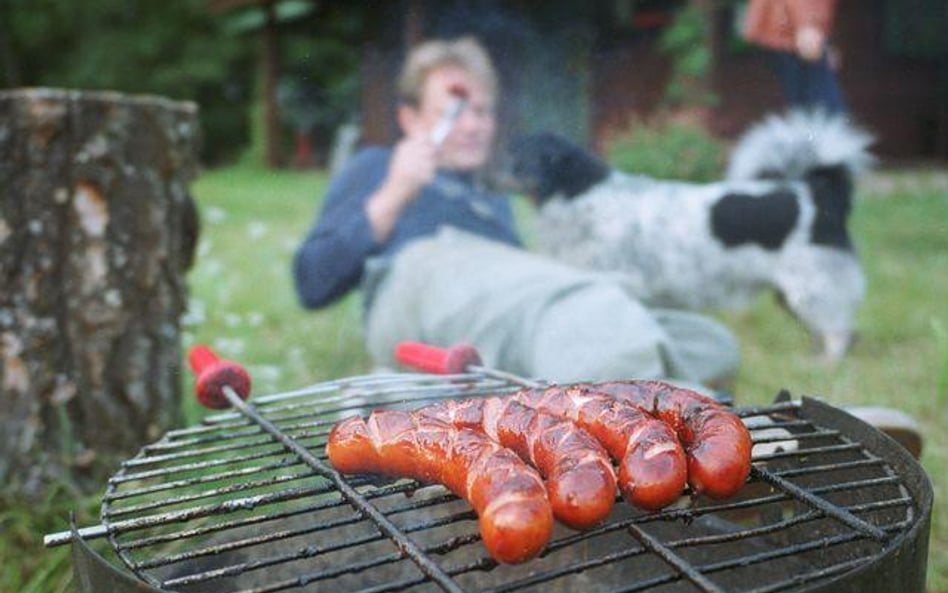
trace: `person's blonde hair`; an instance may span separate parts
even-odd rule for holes
[[[423,86],[428,76],[433,70],[445,66],[457,66],[468,72],[481,81],[492,95],[496,95],[497,87],[497,75],[488,52],[484,48],[474,37],[467,36],[451,40],[432,40],[421,43],[410,51],[398,80],[397,90],[399,101],[415,106],[420,102]]]

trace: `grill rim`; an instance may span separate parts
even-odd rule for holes
[[[930,539],[931,518],[934,500],[934,493],[931,481],[918,462],[897,442],[863,421],[818,399],[804,396],[801,400],[800,414],[813,420],[819,426],[830,420],[834,427],[851,436],[855,435],[864,448],[887,462],[895,471],[915,503],[911,506],[916,515],[911,527],[887,541],[885,551],[868,562],[812,588],[801,590],[800,593],[864,593],[868,591],[925,591]]]
[[[802,589],[796,587],[791,590],[802,593],[879,590],[880,575],[893,575],[895,586],[904,590],[908,580],[915,582],[918,591],[924,591],[933,495],[931,483],[918,464],[901,446],[865,423],[818,399],[806,397],[796,401],[790,400],[789,393],[782,392],[771,406],[738,407],[734,409],[742,416],[764,415],[768,412],[781,409],[792,410],[818,427],[829,427],[855,439],[861,447],[884,460],[885,464],[896,470],[896,474],[913,499],[911,527],[884,541],[883,551],[865,558],[861,564],[832,578]],[[213,428],[218,421],[222,422],[242,418],[231,411],[208,417],[207,427]],[[893,557],[897,550],[911,549],[913,558],[921,558],[921,563],[905,562]],[[462,390],[451,389],[438,398],[470,396],[473,392]],[[162,591],[159,584],[129,566],[144,581],[156,586]],[[112,529],[107,530],[115,552],[119,544]],[[359,376],[332,383],[338,386],[357,382]],[[495,385],[474,391],[489,391],[493,393],[504,390]],[[393,376],[406,381],[419,375],[397,374]],[[266,404],[280,401],[276,397],[260,398]],[[450,378],[438,377],[436,390]],[[140,455],[155,443],[141,448]],[[252,427],[257,425],[248,419],[246,425]],[[103,522],[108,528],[109,523],[106,517]],[[459,376],[462,381],[470,375]],[[119,553],[127,567],[126,558]],[[431,375],[423,375],[426,379],[431,380]],[[427,400],[431,395],[418,399]]]

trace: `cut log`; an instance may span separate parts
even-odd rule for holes
[[[187,186],[196,173],[199,132],[196,104],[157,97],[49,89],[0,90],[0,298],[0,490],[31,496],[41,494],[50,482],[66,480],[85,489],[102,489],[102,469],[114,469],[114,464],[179,420],[181,355],[179,319],[187,305],[186,269],[190,266],[198,233],[198,217]]]

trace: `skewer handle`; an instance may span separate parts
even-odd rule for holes
[[[191,368],[197,376],[195,391],[198,401],[206,407],[213,409],[223,409],[231,406],[223,392],[224,387],[229,387],[238,394],[240,398],[245,400],[249,397],[251,389],[251,381],[249,373],[241,364],[218,357],[209,347],[202,345],[196,345],[189,351],[188,360]]]
[[[459,344],[446,348],[434,346],[425,343],[404,341],[397,344],[395,352],[395,357],[401,364],[434,374],[458,374],[466,372],[469,366],[478,366],[482,364],[480,356],[476,349],[470,344]]]

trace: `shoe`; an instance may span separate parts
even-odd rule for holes
[[[853,407],[844,407],[845,411],[879,430],[894,440],[906,449],[915,459],[919,459],[923,446],[923,438],[919,427],[916,421],[906,413],[892,408],[869,406],[855,406]]]

